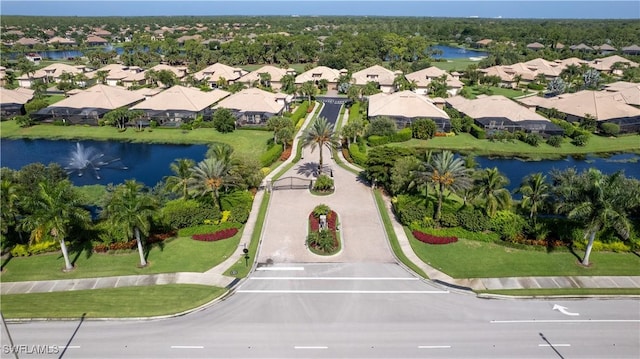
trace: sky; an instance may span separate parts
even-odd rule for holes
[[[144,0],[133,1],[121,0],[78,0],[74,1],[44,0],[0,0],[0,15],[61,16],[167,16],[190,15],[278,15],[321,16],[326,15],[349,16],[404,16],[437,17],[526,18],[543,18],[556,19],[561,18],[584,19],[640,19],[640,0],[559,0],[500,0],[488,1],[450,0],[446,1],[434,0],[393,1],[389,0],[286,0],[282,1],[262,0],[194,0],[190,1]]]

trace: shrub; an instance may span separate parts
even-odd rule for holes
[[[217,231],[230,228],[234,228],[238,229],[242,226],[240,224],[231,222],[226,222],[217,225],[209,224],[205,224],[184,228],[179,230],[177,234],[180,237],[185,237],[192,236],[198,234],[202,234],[213,233]]]
[[[229,109],[221,108],[215,111],[212,118],[213,123],[213,127],[219,132],[224,133],[229,133],[235,131],[235,123],[236,119]]]
[[[554,136],[550,136],[547,140],[547,144],[554,147],[560,147],[563,141],[563,140],[562,136],[556,135],[552,135]]]
[[[306,116],[307,112],[307,108],[309,107],[309,103],[308,101],[304,101],[299,105],[291,116],[291,120],[294,125],[298,123],[298,121]]]
[[[461,133],[463,128],[462,125],[462,120],[459,118],[451,118],[450,121],[451,127],[451,131],[452,131],[457,134]]]
[[[25,257],[30,255],[27,245],[17,244],[12,248],[10,252],[13,257]]]
[[[575,130],[575,126],[572,124],[564,120],[556,119],[551,119],[552,123],[553,123],[562,128],[564,136],[569,137],[569,138],[573,136]]]
[[[455,213],[442,213],[439,220],[440,224],[445,227],[455,227],[459,226],[459,223],[458,218]]]
[[[540,142],[542,142],[542,138],[541,135],[532,133],[525,135],[523,142],[524,142],[532,146],[537,147],[539,146]]]
[[[397,131],[397,127],[396,123],[393,119],[386,117],[379,117],[371,120],[369,125],[367,128],[367,136],[375,135],[382,136],[391,136]]]
[[[585,134],[581,134],[574,137],[572,143],[576,146],[582,147],[587,145],[589,138],[589,136]]]
[[[356,144],[352,143],[349,147],[349,153],[355,164],[362,166],[365,166],[367,162],[367,156],[366,152],[361,151],[361,150],[358,144]]]
[[[162,210],[165,224],[174,229],[178,229],[192,226],[202,224],[207,220],[218,221],[221,219],[221,211],[214,205],[193,200],[178,199],[166,203]]]
[[[290,157],[292,150],[293,149],[289,146],[287,149],[282,152],[279,158],[280,161],[285,161]]]
[[[331,210],[329,206],[325,204],[319,204],[314,208],[312,212],[314,217],[318,218],[322,215],[327,215]]]
[[[33,99],[25,104],[24,107],[27,114],[33,113],[38,111],[49,106],[49,105],[46,99]]]
[[[429,139],[433,137],[436,131],[437,127],[436,123],[433,120],[421,118],[422,119],[418,119],[411,124],[411,129],[412,137],[418,139]]]
[[[489,229],[489,221],[487,216],[482,211],[476,210],[470,210],[467,209],[460,211],[456,214],[458,219],[459,224],[465,229],[475,232],[481,232]]]
[[[367,140],[369,145],[374,147],[377,146],[383,145],[389,143],[389,136],[372,135],[367,138]]]
[[[410,128],[405,128],[401,130],[400,130],[391,136],[390,137],[389,142],[404,142],[409,141],[412,137],[412,129]]]
[[[261,155],[260,160],[262,166],[264,167],[268,167],[278,159],[281,155],[283,151],[283,147],[280,143],[276,145],[272,145],[266,152]]]
[[[192,239],[200,241],[208,241],[206,242],[216,241],[233,237],[235,235],[239,232],[237,228],[228,228],[224,229],[218,231],[214,233],[202,234],[196,234],[192,236]]]
[[[412,233],[415,238],[423,243],[439,245],[444,244],[454,243],[458,241],[458,237],[441,237],[428,234],[418,231],[413,231]]]
[[[421,198],[405,195],[399,195],[392,201],[394,213],[395,213],[399,221],[404,225],[410,225],[414,223],[422,224],[425,218],[430,218],[433,214],[425,205]]]
[[[474,124],[470,128],[470,134],[477,138],[478,139],[485,139],[486,137],[486,132],[478,126]]]
[[[614,136],[618,135],[620,131],[620,127],[618,124],[612,123],[602,123],[600,127],[601,130],[604,135],[610,136]]]
[[[500,234],[502,239],[510,241],[515,241],[518,239],[523,237],[523,233],[526,226],[526,221],[520,216],[512,212],[502,210],[504,211],[498,211],[494,217],[490,221],[490,228],[494,231]]]
[[[334,180],[328,176],[323,174],[319,176],[316,180],[314,184],[313,189],[317,191],[329,191],[333,189],[334,185]]]

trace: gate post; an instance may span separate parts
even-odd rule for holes
[[[266,182],[266,188],[268,193],[270,193],[272,190],[272,183],[271,179],[267,179]]]

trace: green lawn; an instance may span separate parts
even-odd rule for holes
[[[586,146],[581,147],[570,144],[567,140],[558,148],[542,143],[537,148],[520,141],[508,142],[492,142],[488,140],[479,140],[466,132],[452,137],[437,137],[427,140],[412,139],[406,142],[388,144],[389,146],[408,147],[441,150],[445,149],[480,155],[513,156],[536,159],[556,158],[576,154],[590,154],[624,152],[631,152],[640,153],[640,135],[628,135],[615,138],[596,136],[591,136]]]
[[[188,237],[180,237],[166,243],[163,249],[155,245],[150,251],[148,257],[149,265],[145,268],[138,268],[139,256],[137,251],[128,251],[122,254],[100,254],[90,253],[89,258],[86,251],[69,254],[73,262],[76,257],[75,264],[76,268],[71,272],[65,273],[60,270],[64,265],[62,256],[59,252],[28,257],[21,257],[11,258],[5,266],[5,270],[0,277],[3,282],[66,279],[131,275],[180,272],[203,272],[226,260],[234,251],[237,247],[242,233],[238,232],[234,237],[216,242],[208,242],[196,241]]]
[[[473,61],[466,58],[459,59],[455,59],[449,60],[445,62],[432,62],[432,66],[434,66],[442,70],[449,71],[465,71],[469,65],[475,64],[477,65],[479,61]],[[474,57],[473,52],[469,52],[469,57]]]
[[[593,265],[588,268],[578,265],[578,258],[568,251],[560,251],[549,253],[543,251],[514,249],[496,244],[462,239],[455,243],[444,245],[431,245],[423,243],[415,239],[409,230],[404,229],[410,239],[411,244],[419,258],[433,267],[446,273],[455,278],[479,278],[529,276],[569,276],[640,275],[640,257],[631,253],[592,252],[590,259]],[[584,255],[579,251],[578,256]]]
[[[640,295],[640,288],[563,288],[561,289],[524,289],[502,290],[494,290],[478,291],[477,294],[493,294],[515,296],[557,296],[561,295],[566,296],[605,295],[612,295],[616,296],[621,295]]]
[[[130,128],[123,132],[119,132],[115,127],[104,127],[79,125],[75,126],[58,126],[42,124],[26,128],[19,127],[15,121],[1,121],[0,126],[0,137],[12,139],[23,138],[40,138],[58,140],[89,139],[96,140],[113,140],[133,142],[188,144],[210,144],[214,142],[222,142],[233,146],[236,153],[259,157],[267,148],[267,142],[273,135],[271,131],[251,130],[237,130],[231,133],[223,134],[211,128],[204,128],[188,131],[177,129],[155,129],[151,132],[147,130],[143,132],[137,132]]]
[[[164,285],[76,291],[4,295],[0,296],[2,313],[7,318],[75,318],[80,319],[85,313],[85,318],[142,317],[165,315],[179,313],[202,305],[226,293],[226,289],[222,288],[198,285],[182,285],[170,284]]]
[[[513,98],[522,96],[527,94],[528,92],[520,90],[516,90],[507,88],[495,87],[490,87],[492,95],[501,95],[508,98]],[[472,94],[474,98],[481,94],[479,86],[473,86],[469,88],[471,89]]]

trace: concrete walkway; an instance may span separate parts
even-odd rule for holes
[[[263,200],[266,183],[296,156],[293,152],[291,157],[266,177],[262,187],[256,194],[250,215],[245,227],[238,247],[232,255],[222,263],[203,273],[187,272],[45,281],[3,282],[0,287],[0,294],[40,293],[45,292],[81,290],[169,284],[197,284],[231,288],[238,280],[222,274],[244,256],[243,249],[249,245],[255,227],[260,206]],[[453,278],[421,261],[414,252],[402,227],[394,218],[389,197],[385,199],[385,209],[392,219],[393,227],[404,255],[425,272],[432,281],[444,285],[466,289],[481,290],[558,288],[640,288],[640,276],[597,276],[484,278],[461,279]],[[301,213],[305,217],[313,207],[319,203],[326,203],[338,207],[346,238],[353,237],[353,233],[365,231],[375,238],[377,247],[383,246],[385,251],[390,252],[385,230],[381,230],[381,221],[376,211],[367,211],[375,206],[373,191],[364,184],[357,181],[354,175],[338,166],[329,156],[325,156],[326,161],[334,168],[336,184],[350,188],[343,193],[359,192],[359,201],[349,201],[347,196],[340,196],[339,190],[330,197],[318,197],[299,190],[286,191],[276,194],[283,200],[294,203],[302,208],[293,208],[288,213]],[[264,261],[268,259],[279,261],[298,261],[307,257],[298,257],[307,251],[302,244],[283,256],[276,256],[277,240],[287,236],[291,228],[281,228],[281,225],[274,226],[272,222],[282,222],[278,215],[287,217],[287,211],[280,207],[280,202],[275,195],[270,202],[267,219],[261,237],[261,245],[258,253],[252,255],[253,258]],[[382,255],[366,252],[361,256],[363,249],[355,242],[345,242],[347,248],[352,245],[357,249],[351,252],[346,251],[340,256],[334,256],[332,262],[363,261],[369,255],[374,256],[373,261],[386,262],[394,259],[390,253]],[[295,173],[311,159],[316,158],[317,153],[312,155],[305,150],[305,159],[297,166],[288,171]],[[361,168],[347,162],[338,150],[339,159],[347,166],[360,172]],[[363,214],[359,215],[350,212],[359,212],[350,207],[349,203],[356,203]],[[303,129],[312,119],[313,112],[306,119]],[[347,233],[349,227],[359,227],[356,232]],[[295,138],[293,146],[295,152],[299,138]],[[344,113],[345,122],[349,112]],[[378,239],[380,235],[387,243]],[[283,223],[292,224],[291,220]]]

